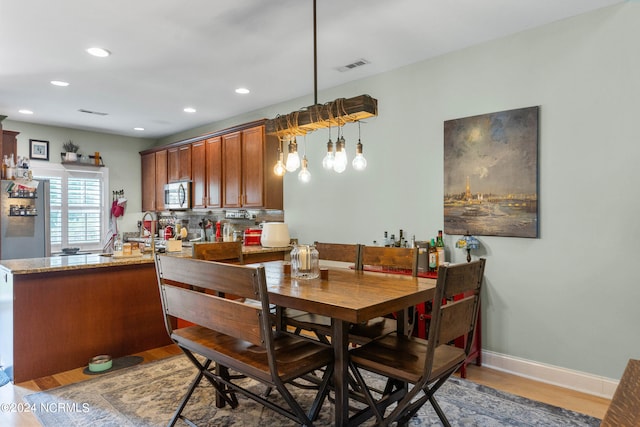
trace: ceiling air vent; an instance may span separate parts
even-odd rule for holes
[[[343,72],[351,70],[355,68],[363,66],[370,63],[370,62],[365,59],[361,58],[351,63],[337,68],[338,71]]]
[[[93,111],[84,109],[80,109],[77,111],[84,113],[96,115],[104,116],[108,115],[108,113]]]

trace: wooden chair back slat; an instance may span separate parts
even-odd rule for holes
[[[474,325],[473,316],[474,318],[476,300],[474,296],[443,305],[440,314],[441,330],[439,338],[439,344],[447,344],[453,340],[470,332]]]
[[[242,243],[238,241],[239,242],[222,242],[200,243],[195,243],[192,248],[192,258],[206,260],[241,264],[243,260],[242,251]]]
[[[377,246],[370,246],[362,245],[360,249],[360,263],[361,267],[368,266],[378,266],[393,269],[393,268],[410,270],[415,278],[418,273],[418,248],[383,247]]]
[[[256,284],[257,272],[254,268],[237,265],[168,256],[162,256],[158,258],[157,268],[162,269],[158,272],[164,280],[177,282],[217,292],[227,293],[250,299],[259,299],[259,290]]]
[[[359,250],[359,244],[343,244],[333,243],[315,242],[314,244],[319,254],[319,259],[332,261],[347,262],[356,264],[358,262]]]
[[[449,269],[447,272],[447,284],[444,296],[446,298],[451,298],[456,295],[471,292],[475,292],[480,288],[481,282],[478,282],[479,270],[484,268],[480,263],[467,263],[458,265],[455,269]]]
[[[261,311],[259,307],[212,295],[186,289],[168,284],[161,285],[162,295],[165,305],[166,314],[171,315],[225,334],[242,339],[256,345],[261,346],[264,342],[261,331],[261,324],[259,315]]]

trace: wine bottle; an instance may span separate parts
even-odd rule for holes
[[[431,272],[436,272],[439,264],[438,263],[438,254],[436,246],[435,239],[431,239],[430,246],[429,244],[428,261],[428,271]]]
[[[439,230],[438,233],[436,240],[436,247],[438,254],[438,265],[443,265],[445,262],[445,247],[443,239],[443,234],[442,230]]]

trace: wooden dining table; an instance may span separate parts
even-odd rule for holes
[[[362,271],[347,268],[329,267],[328,279],[297,279],[285,274],[282,261],[262,263],[265,267],[270,303],[283,307],[292,308],[330,317],[332,326],[331,344],[334,350],[335,426],[346,426],[349,421],[349,388],[348,379],[349,347],[348,334],[350,325],[366,321],[391,313],[397,313],[399,333],[404,333],[403,326],[405,324],[403,316],[405,309],[433,298],[435,289],[435,279],[414,277],[402,275]]]

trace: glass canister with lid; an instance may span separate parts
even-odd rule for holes
[[[291,252],[291,273],[292,277],[300,279],[311,279],[319,277],[320,272],[319,267],[319,257],[318,252],[314,245],[296,245]]]

